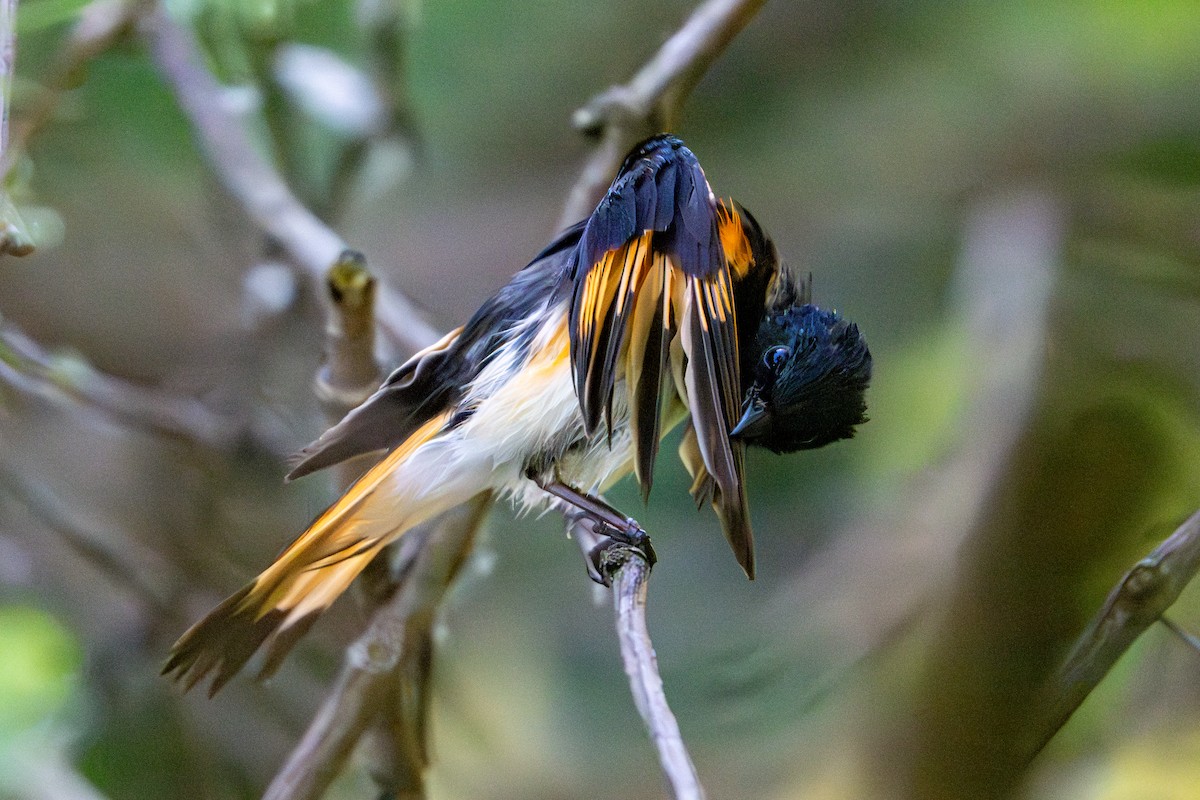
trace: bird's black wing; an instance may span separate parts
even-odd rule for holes
[[[701,461],[716,487],[712,497],[735,555],[748,574],[753,575],[753,540],[746,508],[741,445],[728,439],[740,402],[738,331],[734,281],[753,260],[753,248],[737,210],[717,201],[694,154],[675,137],[661,134],[642,143],[629,155],[604,199],[586,222],[575,255],[569,325],[573,374],[585,425],[593,433],[604,419],[611,426],[613,396],[622,357],[635,447],[635,471],[644,494],[649,491],[660,435],[663,379],[673,370],[683,374],[683,386],[678,387],[690,411]]]

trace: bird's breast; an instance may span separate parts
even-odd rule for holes
[[[551,320],[529,330],[517,331],[486,365],[472,383],[461,405],[472,413],[461,427],[461,445],[474,451],[475,455],[492,459],[493,487],[524,506],[542,506],[548,497],[525,474],[530,469],[549,479],[556,478],[582,491],[599,491],[629,470],[631,463],[631,441],[623,387],[614,393],[612,440],[610,445],[606,427],[592,437],[587,436],[572,377],[566,310],[540,317]]]

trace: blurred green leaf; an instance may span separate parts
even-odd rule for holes
[[[17,17],[17,34],[26,34],[71,21],[88,4],[89,0],[28,0],[20,4]]]
[[[944,325],[916,338],[904,349],[894,353],[880,364],[878,358],[869,398],[871,424],[862,428],[861,437],[870,445],[870,456],[864,460],[874,477],[903,476],[929,465],[957,439],[957,422],[965,408],[969,374],[969,351],[964,331],[957,325]]]
[[[34,252],[35,242],[25,221],[11,200],[6,194],[0,197],[0,253],[9,253],[21,256]]]
[[[77,643],[67,630],[48,614],[31,606],[12,605],[0,607],[0,701],[0,740],[25,731],[60,709],[69,696],[81,664],[81,652]]]

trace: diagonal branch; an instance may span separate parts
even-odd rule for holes
[[[323,286],[327,270],[347,248],[342,238],[299,202],[283,179],[254,146],[241,121],[225,101],[219,83],[205,67],[192,32],[175,21],[160,5],[141,20],[141,32],[161,73],[175,93],[216,176],[257,226],[274,239],[314,280]],[[422,317],[406,296],[381,282],[377,289],[377,321],[392,340],[412,350],[422,349],[441,337]]]
[[[1044,728],[1033,732],[1028,758],[1034,758],[1062,727],[1136,639],[1165,613],[1200,569],[1200,511],[1197,511],[1145,558],[1128,571],[1109,594],[1101,608],[1085,630],[1045,691],[1047,712]]]
[[[198,400],[175,396],[126,382],[95,369],[80,358],[71,358],[50,354],[14,326],[0,318],[0,383],[31,397],[58,405],[76,406],[81,405],[95,409],[125,426],[172,438],[195,442],[217,449],[226,449],[234,443],[240,431],[232,421],[214,412]]]
[[[733,39],[759,11],[766,0],[706,0],[626,85],[614,86],[594,97],[574,113],[573,124],[577,129],[600,140],[571,191],[560,220],[559,229],[574,223],[589,213],[612,178],[625,155],[636,142],[652,134],[674,128],[681,108],[695,86]]]
[[[72,550],[117,586],[131,594],[159,621],[178,622],[178,610],[170,605],[162,587],[179,584],[179,577],[167,563],[156,560],[153,570],[147,570],[143,552],[131,547],[129,539],[113,532],[98,529],[93,522],[82,517],[71,509],[45,485],[0,461],[0,492],[10,495],[23,505]],[[168,577],[155,581],[146,580],[147,574]]]
[[[648,580],[652,569],[643,552],[636,547],[618,544],[609,549],[601,567],[612,588],[616,628],[625,670],[635,704],[658,754],[660,765],[675,800],[702,800],[705,796],[693,762],[687,750],[674,715],[667,702],[646,620]],[[569,536],[576,539],[591,565],[590,555],[601,540],[593,531],[594,522],[588,517],[570,510],[565,513]]]

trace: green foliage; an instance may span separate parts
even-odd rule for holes
[[[0,606],[0,691],[0,741],[24,734],[62,711],[75,688],[81,663],[81,648],[72,633],[50,615],[31,606],[21,605]]]
[[[88,5],[88,0],[26,0],[20,3],[17,23],[17,33],[22,36],[73,21],[84,7]]]

